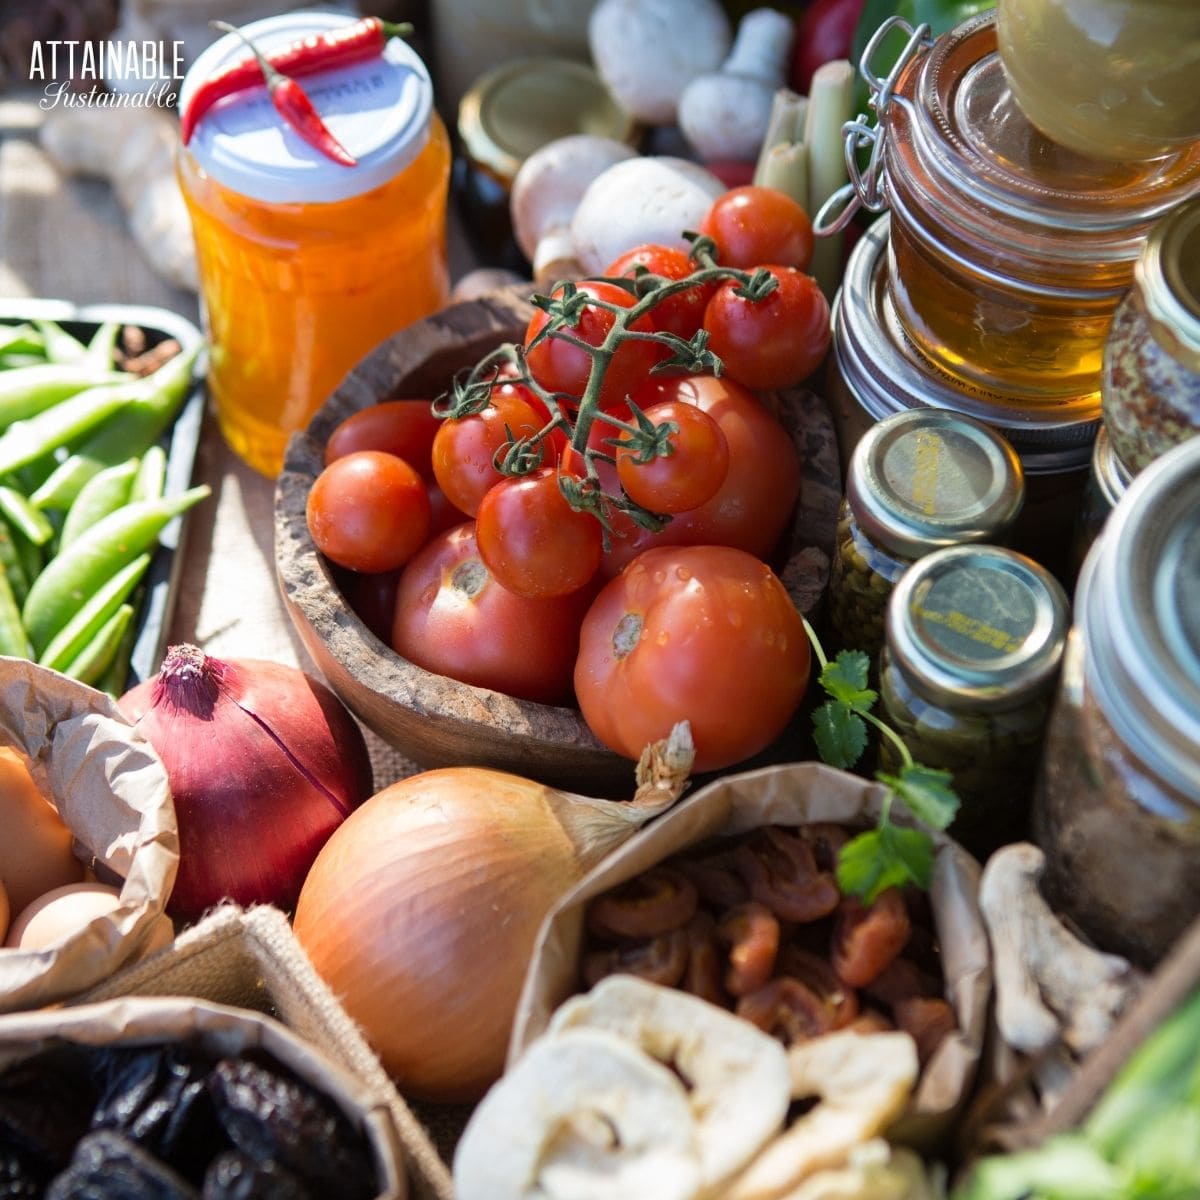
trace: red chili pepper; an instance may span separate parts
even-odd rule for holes
[[[303,38],[267,56],[267,61],[279,72],[288,76],[304,76],[366,60],[382,53],[389,39],[396,36],[407,37],[412,31],[411,24],[386,22],[376,17],[367,17],[327,33]],[[200,119],[221,99],[266,83],[257,52],[226,66],[202,82],[190,96],[187,106],[181,115],[181,137],[184,144],[188,143]]]
[[[345,166],[356,166],[356,161],[334,136],[324,123],[307,94],[296,80],[285,75],[269,61],[239,29],[224,22],[213,22],[214,27],[237,35],[250,49],[256,57],[258,67],[266,84],[274,107],[302,139],[334,161]]]

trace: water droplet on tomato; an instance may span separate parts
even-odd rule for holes
[[[692,572],[686,566],[678,566],[675,570],[676,577],[682,582],[685,582],[692,577]]]

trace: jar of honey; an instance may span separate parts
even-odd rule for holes
[[[1098,399],[1103,345],[1114,311],[1130,285],[1135,263],[1153,224],[1175,205],[1200,192],[1200,142],[1147,162],[1117,162],[1085,156],[1052,141],[1031,124],[1014,99],[997,52],[995,14],[991,11],[964,21],[935,40],[895,17],[880,27],[862,62],[880,116],[873,130],[861,118],[846,129],[852,149],[873,141],[870,164],[856,181],[859,201],[875,211],[892,210],[888,284],[890,305],[907,338],[936,368],[969,386],[1000,394],[1028,410]],[[909,45],[886,80],[871,75],[870,57],[896,26],[910,35]],[[838,228],[848,209],[830,226],[827,209],[818,215],[818,228]]]
[[[1046,897],[1080,926],[1096,945],[1152,967],[1200,913],[1200,603],[1200,438],[1193,438],[1167,452],[1134,478],[1087,557],[1076,589],[1073,627],[1033,801],[1033,833],[1047,855]]]
[[[449,293],[445,224],[451,154],[448,134],[434,111],[430,75],[407,43],[393,37],[380,57],[305,78],[300,82],[327,126],[358,163],[350,168],[333,161],[302,140],[275,109],[264,87],[222,100],[204,116],[178,157],[178,174],[194,231],[204,320],[210,350],[208,384],[220,427],[232,450],[261,473],[277,474],[289,435],[301,428],[354,365],[389,335],[444,305]],[[328,13],[298,12],[251,23],[244,31],[265,52],[346,25],[346,17]],[[201,81],[247,52],[238,38],[228,34],[199,56],[182,84],[181,107]]]

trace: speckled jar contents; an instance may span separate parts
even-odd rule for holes
[[[962,805],[949,833],[982,860],[1001,844],[1026,837],[1030,801],[1069,620],[1069,602],[1061,586],[1045,569],[1026,557],[996,546],[968,546],[938,550],[910,568],[893,592],[887,611],[887,641],[881,656],[880,691],[883,713],[918,763],[950,771]],[[880,742],[880,767],[893,773],[902,767],[899,751],[889,738]]]
[[[1135,474],[1171,447],[1200,432],[1200,199],[1179,207],[1155,227],[1136,266],[1133,287],[1116,311],[1105,347],[1101,392],[1103,418],[1118,457]]]
[[[893,587],[913,561],[941,547],[965,543],[1002,540],[1022,507],[1024,495],[1023,473],[1014,450],[1001,436],[976,420],[933,409],[916,409],[892,415],[874,425],[858,443],[851,460],[838,523],[829,594],[831,623],[840,643],[874,655],[883,646],[885,610]]]
[[[1047,853],[1046,889],[1051,902],[1071,917],[1097,945],[1152,967],[1200,913],[1200,439],[1192,439],[1161,456],[1132,483],[1085,562],[1076,593],[1075,622],[1035,793],[1033,835]]]

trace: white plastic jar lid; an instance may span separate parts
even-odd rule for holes
[[[298,79],[332,134],[358,162],[354,167],[341,166],[304,141],[274,108],[265,85],[218,101],[198,122],[187,148],[199,166],[219,184],[247,197],[273,203],[331,203],[364,193],[389,181],[419,154],[428,138],[433,108],[433,88],[423,61],[402,38],[393,37],[379,57]],[[295,41],[350,24],[348,17],[334,13],[296,12],[249,23],[243,31],[268,55]],[[249,52],[234,34],[227,34],[202,53],[185,76],[180,95],[180,110],[185,109],[193,92],[208,77]]]

